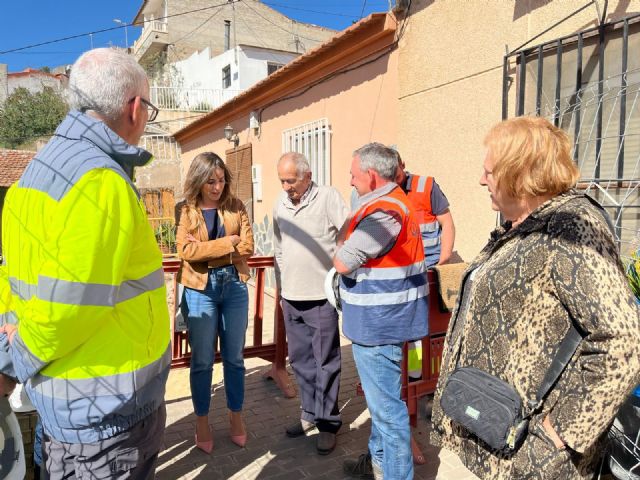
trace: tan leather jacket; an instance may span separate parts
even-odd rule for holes
[[[177,252],[182,261],[181,269],[178,273],[178,281],[186,287],[201,290],[205,289],[208,277],[208,269],[233,264],[236,268],[242,281],[246,282],[250,277],[250,271],[247,264],[247,260],[254,252],[254,243],[251,225],[247,212],[242,202],[238,199],[234,198],[225,210],[218,209],[219,218],[224,224],[226,236],[213,240],[208,240],[208,234],[205,222],[200,208],[196,207],[199,219],[199,225],[196,229],[196,223],[189,219],[188,211],[193,207],[186,205],[182,207],[179,225],[177,231]],[[235,234],[240,236],[241,240],[234,248],[228,236]],[[196,238],[196,242],[186,240],[189,233]]]

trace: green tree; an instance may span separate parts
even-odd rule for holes
[[[64,117],[68,108],[60,94],[50,87],[46,87],[41,91],[33,94],[25,88],[18,88],[7,98],[4,104],[0,106],[0,145],[10,148],[16,148],[21,145],[34,141],[38,138],[52,135],[58,125]]]

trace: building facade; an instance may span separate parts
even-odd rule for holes
[[[582,173],[581,187],[600,200],[613,216],[623,255],[638,234],[640,216],[638,190],[640,146],[636,136],[640,121],[637,79],[639,36],[636,18],[628,22],[626,72],[622,75],[624,24],[622,19],[640,11],[638,0],[601,2],[530,0],[502,1],[474,0],[455,2],[440,0],[413,0],[409,9],[399,52],[398,147],[409,169],[434,175],[447,194],[456,223],[456,248],[465,260],[473,258],[485,243],[497,220],[485,189],[479,185],[484,155],[483,139],[489,128],[501,119],[520,114],[538,114],[546,116],[567,130],[574,141],[574,155]],[[620,129],[622,91],[626,92],[625,131]],[[621,139],[626,149],[624,168],[618,173]]]
[[[218,2],[214,5],[208,0],[144,0],[132,23],[144,26],[139,38],[133,45],[132,52],[141,64],[149,61],[155,55],[162,52],[166,53],[168,62],[182,61],[194,52],[209,48],[212,56],[216,56],[237,45],[254,45],[269,49],[300,54],[312,49],[336,33],[333,30],[292,20],[257,0],[230,1],[226,3]],[[189,11],[194,12],[184,15],[179,15]]]
[[[351,191],[349,170],[353,151],[371,140],[394,145],[397,141],[397,80],[396,19],[390,14],[381,13],[372,15],[341,32],[324,44],[296,59],[216,110],[174,134],[182,150],[182,167],[185,172],[195,155],[211,150],[227,160],[233,174],[238,194],[253,214],[257,251],[263,254],[272,254],[271,233],[271,215],[273,206],[281,191],[275,165],[283,152],[294,151],[304,153],[310,161],[313,180],[322,185],[332,185],[339,190],[348,203]],[[233,128],[233,134],[227,139],[224,131],[227,126]]]

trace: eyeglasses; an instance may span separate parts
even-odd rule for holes
[[[224,180],[208,179],[210,180],[207,180],[206,184],[211,185],[216,185],[216,184],[224,186],[226,184],[226,180],[222,179]]]
[[[159,112],[159,109],[150,102],[141,97],[139,97],[141,102],[145,105],[147,106],[148,112],[148,122],[153,122],[156,118]],[[130,103],[134,101],[136,97],[134,97],[128,101],[130,102]]]

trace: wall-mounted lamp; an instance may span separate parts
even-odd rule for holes
[[[234,131],[233,127],[229,124],[224,128],[224,135],[226,139],[234,144],[234,148],[237,148],[239,143],[239,138],[237,134]]]

